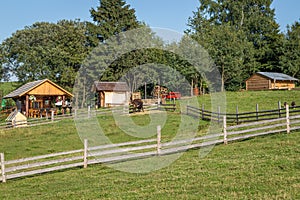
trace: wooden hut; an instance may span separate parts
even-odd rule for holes
[[[282,73],[268,72],[257,72],[246,80],[246,90],[267,90],[286,89],[290,90],[294,88],[295,88],[295,81],[299,80],[288,75]]]
[[[71,93],[56,84],[48,79],[43,79],[45,80],[40,80],[28,83],[22,86],[3,97],[4,99],[11,98],[16,102],[18,112],[22,113],[28,117],[32,117],[45,116],[52,110],[56,111],[56,104],[59,104],[59,106],[63,107],[67,106],[67,99],[70,103],[70,101],[73,96]]]
[[[128,104],[129,96],[129,89],[128,85],[124,82],[100,82],[96,81],[95,83],[94,81],[94,90],[96,97],[96,102],[95,102],[97,107],[109,107]]]

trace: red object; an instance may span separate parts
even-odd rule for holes
[[[167,99],[180,99],[181,97],[181,96],[180,92],[170,92],[164,97]]]

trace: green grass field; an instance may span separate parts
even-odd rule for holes
[[[215,146],[205,158],[199,157],[200,150],[190,150],[169,166],[159,170],[143,174],[135,174],[118,171],[103,164],[91,165],[86,169],[79,168],[10,180],[0,184],[0,199],[299,199],[300,181],[300,142],[299,131],[291,134],[276,134],[223,145]],[[70,150],[80,149],[83,145],[76,131],[75,123],[71,120],[64,120],[51,125],[46,125],[29,128],[15,129],[4,131],[0,129],[0,152],[4,152],[7,160]],[[270,91],[268,92],[244,92],[236,93],[230,92],[226,94],[227,100],[227,111],[235,111],[235,106],[239,106],[240,111],[254,111],[257,102],[261,110],[277,108],[277,101],[298,102],[300,91]],[[115,123],[111,115],[98,117],[99,123],[112,142],[119,142],[138,139],[123,132]],[[176,112],[169,112],[166,124],[163,128],[162,133],[163,139],[171,139],[178,126],[180,115]],[[148,115],[139,115],[131,117],[136,124],[143,125],[148,124],[150,120]],[[200,104],[210,105],[209,95],[199,97]],[[200,126],[207,127],[208,122],[201,122]]]

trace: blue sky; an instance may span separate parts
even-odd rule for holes
[[[14,32],[39,21],[56,22],[62,19],[74,19],[78,18],[82,21],[91,21],[89,10],[91,8],[99,5],[99,0],[2,0],[0,4],[1,8],[0,17],[0,42],[11,35]],[[166,28],[177,31],[182,33],[186,28],[187,19],[193,15],[192,12],[195,11],[199,4],[198,0],[127,0],[126,2],[131,5],[131,7],[135,9],[138,20],[146,22],[149,26],[154,27]],[[276,20],[280,25],[282,31],[286,30],[286,25],[291,24],[300,19],[300,0],[274,0],[272,6],[276,11]]]

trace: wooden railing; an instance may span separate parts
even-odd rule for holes
[[[226,144],[233,141],[242,140],[253,137],[283,132],[290,133],[291,131],[300,129],[300,115],[294,116],[290,116],[288,111],[286,117],[282,117],[277,119],[259,121],[246,124],[241,124],[233,126],[227,126],[228,122],[226,116],[223,116],[222,123],[223,121],[222,131],[215,134],[210,134],[200,137],[185,139],[162,143],[161,140],[161,127],[157,126],[157,138],[114,144],[110,144],[93,147],[88,147],[88,141],[84,139],[84,148],[77,150],[57,153],[14,160],[5,160],[4,153],[0,153],[0,160],[1,172],[0,181],[5,182],[9,179],[39,174],[54,171],[77,167],[82,167],[86,168],[89,164],[103,163],[120,162],[135,159],[139,159],[151,156],[173,154],[191,149],[214,145],[223,143]]]
[[[0,123],[0,129],[8,129],[18,127],[26,127],[42,125],[48,124],[59,121],[63,119],[69,119],[80,118],[78,119],[94,117],[98,115],[101,115],[110,113],[114,112],[118,112],[121,114],[126,114],[130,113],[132,108],[128,106],[127,110],[121,109],[106,109],[96,110],[88,108],[89,109],[74,109],[72,113],[67,114],[55,115],[52,111],[48,116],[44,117],[32,118],[28,118],[27,121],[19,121],[21,122],[9,121]],[[144,109],[145,111],[150,110],[162,109],[169,110],[176,110],[176,105],[174,104],[163,104],[159,106],[161,107],[153,106],[145,106]]]
[[[220,109],[216,112],[209,111],[204,109],[204,107],[200,108],[193,107],[191,106],[187,106],[187,115],[198,117],[203,120],[210,120],[215,121],[219,123],[221,123],[224,116],[228,117],[227,118],[227,122],[229,123],[236,124],[247,123],[251,122],[258,121],[273,119],[284,117],[286,116],[286,108],[281,108],[270,110],[266,110],[260,111],[259,112],[257,108],[256,111],[239,113],[237,108],[236,113],[226,113],[220,112]],[[300,114],[300,106],[293,106],[289,111],[290,115],[295,115]]]

